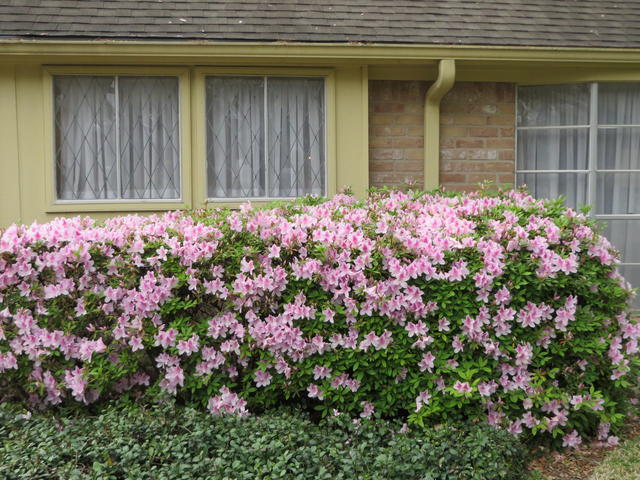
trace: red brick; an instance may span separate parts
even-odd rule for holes
[[[513,115],[492,115],[487,117],[487,122],[489,125],[504,126],[509,126],[514,125],[515,119]]]
[[[513,174],[499,174],[497,178],[498,183],[503,184],[508,184],[513,185],[515,180]]]
[[[405,105],[400,103],[381,103],[373,105],[373,111],[377,113],[401,113],[405,111]]]
[[[443,183],[464,183],[466,179],[466,175],[465,174],[457,173],[441,173],[440,176],[440,182]]]
[[[423,147],[423,138],[415,137],[399,137],[391,139],[393,148],[418,148]]]
[[[467,183],[479,183],[488,181],[495,182],[496,178],[496,174],[494,173],[485,173],[481,174],[471,174],[467,175]]]
[[[408,115],[404,114],[402,115],[398,115],[395,119],[395,123],[399,125],[420,125],[424,123],[424,115]]]
[[[515,140],[512,138],[501,138],[493,139],[486,139],[486,145],[488,148],[511,149],[515,148]]]
[[[405,158],[408,160],[418,160],[423,161],[424,159],[424,150],[422,149],[405,149],[404,154],[405,152]]]
[[[494,127],[469,127],[469,135],[472,137],[498,137],[498,129]]]
[[[458,82],[442,101],[440,108],[440,134],[441,172],[440,181],[444,186],[460,191],[477,190],[479,181],[491,180],[499,184],[513,184],[515,131],[515,85],[506,83]],[[401,185],[408,181],[422,182],[424,154],[423,144],[424,98],[429,82],[409,81],[371,81],[370,86],[370,184],[375,185]]]
[[[500,151],[498,154],[498,159],[500,160],[509,161],[513,162],[515,159],[515,151],[513,150],[503,150],[505,151]]]
[[[460,148],[483,148],[485,145],[485,140],[481,139],[460,139],[455,141],[455,147]],[[441,144],[442,147],[442,141]]]
[[[370,125],[391,125],[396,124],[396,116],[388,114],[375,114],[370,116],[369,121]]]

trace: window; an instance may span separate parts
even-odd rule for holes
[[[180,175],[179,83],[177,76],[60,75],[53,76],[55,167],[55,199],[61,201],[176,200],[181,198]]]
[[[601,83],[595,84],[537,86],[521,86],[518,90],[517,141],[517,183],[527,185],[535,196],[552,198],[564,194],[568,205],[575,207],[582,204],[590,204],[594,217],[607,223],[605,234],[622,253],[621,272],[634,287],[640,286],[640,83]]]
[[[207,197],[212,200],[291,198],[309,194],[325,195],[327,182],[325,134],[325,83],[323,77],[207,76],[205,80],[206,102],[206,159]]]

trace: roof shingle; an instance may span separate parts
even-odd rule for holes
[[[0,36],[5,38],[179,40],[185,39],[219,41],[302,42],[349,42],[405,44],[458,44],[504,46],[589,47],[640,48],[640,0],[595,1],[587,0],[396,0],[392,3],[379,0],[325,0],[321,3],[311,0],[208,0],[138,0],[0,0]]]

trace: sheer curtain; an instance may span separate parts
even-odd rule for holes
[[[180,197],[180,193],[178,79],[174,77],[119,77],[119,132],[122,196],[128,199],[176,199]]]
[[[532,172],[543,170],[588,170],[589,124],[589,85],[569,85],[567,86],[550,86],[520,87],[518,91],[518,170]],[[518,182],[527,184],[534,195],[543,198],[554,198],[562,195],[566,197],[567,204],[574,207],[587,202],[587,173],[563,172],[557,173],[518,173]]]
[[[207,182],[208,198],[241,198],[265,196],[265,155],[264,132],[264,79],[260,77],[207,77],[206,82]]]
[[[56,157],[56,182],[57,198],[61,200],[141,199],[176,199],[180,197],[180,168],[178,78],[172,77],[60,76],[54,78]]]
[[[640,214],[640,83],[610,83],[599,84],[592,90],[590,85],[545,86],[519,87],[518,92],[518,139],[517,180],[519,184],[526,183],[534,195],[543,198],[553,198],[565,194],[569,205],[591,204],[595,216],[607,225],[605,234],[622,253],[621,272],[632,285],[640,288],[640,217],[633,217]],[[589,130],[591,126],[597,128],[596,152],[589,152]],[[584,170],[584,173],[541,173],[540,170]],[[587,186],[592,178],[596,188],[589,195]],[[592,95],[597,95],[597,115],[592,106]],[[640,308],[640,298],[635,305]]]
[[[61,200],[82,200],[113,199],[118,197],[118,190],[115,117],[116,113],[115,96],[115,77],[67,76],[54,77],[55,130],[56,148],[56,184],[57,198]]]
[[[632,125],[640,125],[640,85],[635,83],[598,84],[598,136],[597,213],[615,215],[640,215],[640,128]],[[618,220],[607,220],[607,237],[621,250],[623,263],[640,264],[640,218],[629,217]],[[623,265],[620,272],[635,286],[640,288],[640,265]],[[640,299],[636,299],[636,306],[640,308]]]
[[[307,194],[324,194],[325,177],[324,106],[324,81],[320,79],[296,78],[267,78],[268,165],[268,177],[269,197],[295,197]]]
[[[324,79],[318,78],[284,77],[208,77],[206,81],[207,155],[207,189],[209,198],[254,198],[259,197],[278,198],[295,197],[307,194],[325,194],[326,177],[325,131]]]

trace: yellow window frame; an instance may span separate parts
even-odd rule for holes
[[[43,69],[44,127],[45,163],[45,191],[47,202],[45,212],[50,213],[113,212],[148,211],[158,211],[189,208],[193,203],[192,189],[191,122],[191,91],[190,70],[184,67],[90,66],[48,66]],[[53,80],[56,75],[101,76],[130,75],[137,76],[178,76],[179,88],[179,110],[180,174],[181,198],[177,200],[148,199],[132,200],[119,200],[109,199],[88,201],[84,200],[62,201],[57,199],[56,188],[55,135]]]
[[[194,95],[192,124],[194,134],[193,148],[195,161],[193,167],[193,192],[196,205],[207,207],[236,207],[242,203],[249,202],[259,207],[280,199],[255,199],[249,198],[238,201],[227,201],[223,199],[210,199],[207,194],[206,123],[206,111],[205,78],[209,76],[304,77],[314,77],[325,78],[325,114],[326,172],[327,178],[325,196],[333,196],[337,191],[337,162],[335,86],[335,72],[332,68],[244,67],[196,67],[193,73],[193,89]]]

